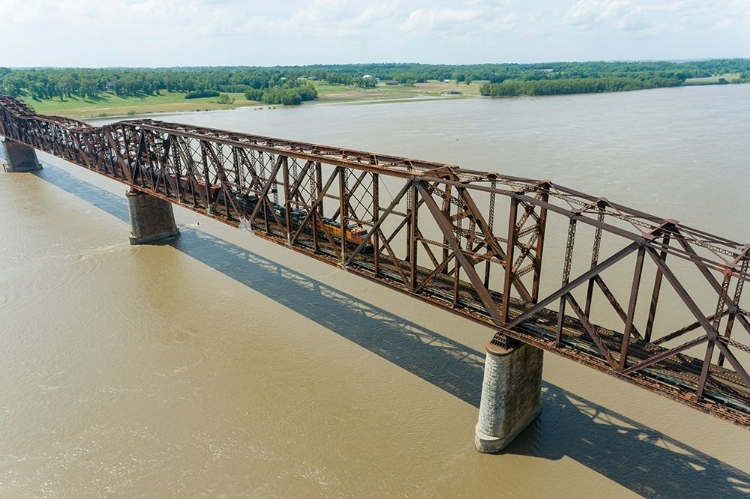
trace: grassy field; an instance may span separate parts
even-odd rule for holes
[[[121,97],[111,93],[106,93],[96,99],[67,98],[62,103],[59,99],[36,101],[27,96],[22,99],[40,114],[65,116],[84,119],[102,117],[123,117],[157,113],[165,113],[230,109],[241,107],[275,107],[255,101],[249,101],[240,93],[229,93],[234,100],[233,104],[220,104],[217,97],[193,99],[184,99],[185,94],[162,91],[159,96]],[[475,81],[468,85],[464,83],[433,81],[416,84],[412,86],[379,84],[376,88],[366,89],[350,87],[343,85],[332,85],[322,81],[314,82],[319,98],[303,105],[331,102],[372,103],[393,101],[477,97],[483,82]],[[693,78],[686,80],[685,85],[716,85],[722,77],[728,83],[740,82],[740,74],[724,74],[706,78]]]
[[[718,75],[709,77],[699,78],[689,78],[685,80],[685,85],[709,85],[718,84],[720,78],[724,78],[727,82],[732,83],[739,82],[740,78],[740,75],[736,73],[728,73],[726,74]]]
[[[258,102],[246,100],[243,94],[228,94],[236,100],[233,104],[219,104],[216,97],[193,99],[185,99],[183,93],[174,93],[162,91],[161,95],[155,96],[131,97],[121,97],[111,93],[103,94],[101,98],[93,100],[83,99],[74,97],[66,99],[62,102],[58,99],[36,101],[30,98],[22,99],[40,114],[55,115],[82,118],[137,115],[149,113],[229,109],[244,106],[262,106]]]
[[[319,96],[318,102],[344,102],[411,99],[417,97],[450,98],[461,97],[445,95],[452,90],[457,90],[464,96],[478,96],[481,82],[473,82],[469,85],[452,83],[436,82],[418,83],[410,87],[402,85],[389,85],[379,84],[376,88],[368,89],[350,88],[344,85],[330,85],[320,82],[315,86]]]
[[[255,101],[248,101],[243,94],[229,94],[234,100],[234,104],[219,104],[216,97],[193,99],[185,99],[183,93],[174,93],[163,91],[158,96],[122,97],[107,92],[95,100],[72,97],[61,101],[57,99],[37,101],[27,97],[22,99],[40,114],[80,118],[111,117],[121,117],[157,113],[168,113],[186,111],[203,111],[244,107],[270,107]],[[365,102],[388,101],[418,98],[456,98],[479,95],[480,83],[474,81],[471,85],[439,82],[418,83],[410,87],[402,85],[381,85],[372,89],[356,89],[341,85],[330,85],[324,82],[315,82],[318,98],[313,102]],[[458,90],[462,95],[445,95],[450,90]]]

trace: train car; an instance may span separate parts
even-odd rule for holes
[[[344,231],[344,237],[347,243],[352,246],[357,247],[363,242],[367,232],[365,228],[357,224],[349,224]],[[323,225],[333,237],[340,240],[342,236],[342,231],[340,222],[329,218],[323,217],[317,224],[319,230],[323,230]],[[372,244],[368,242],[364,249],[366,250],[371,249]]]
[[[192,191],[204,197],[208,196],[205,180],[201,179],[199,180],[195,180],[190,177],[184,176],[180,176],[178,181],[177,177],[173,174],[168,175],[172,185],[178,185],[180,190],[185,193],[190,193],[192,186]],[[217,199],[219,191],[221,190],[221,186],[217,184],[209,184],[209,188],[210,194],[209,201],[213,202]]]
[[[355,224],[351,224],[346,227],[343,235],[348,245],[353,247],[357,247],[363,242],[368,230],[360,225]],[[252,214],[259,200],[258,196],[235,192],[235,197],[238,208],[243,216],[248,217]],[[324,217],[316,220],[316,229],[321,235],[325,229],[334,239],[340,241],[342,236],[342,231],[339,221]],[[292,225],[299,227],[308,215],[308,211],[304,209],[298,208],[290,211],[290,221]],[[284,223],[286,219],[286,207],[276,203],[271,204],[278,218]],[[363,249],[366,251],[372,249],[372,243],[368,243]]]
[[[240,211],[242,215],[248,216],[251,215],[259,199],[257,195],[251,195],[240,193],[234,192],[237,206]]]

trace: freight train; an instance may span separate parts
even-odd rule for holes
[[[316,228],[318,232],[326,232],[335,240],[341,241],[342,235],[342,231],[340,222],[326,217],[316,218]],[[367,232],[365,228],[360,225],[354,224],[348,224],[343,232],[343,236],[347,244],[353,247],[358,247],[365,239]],[[250,195],[239,193],[234,193],[238,208],[243,215],[249,216],[253,211],[259,199],[257,195]],[[308,211],[304,209],[293,209],[290,213],[290,221],[293,226],[300,226],[308,215]],[[280,220],[284,221],[286,217],[286,207],[272,202],[271,204],[276,214]],[[372,244],[368,242],[363,249],[367,251],[372,248]]]

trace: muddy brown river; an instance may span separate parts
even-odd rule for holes
[[[43,171],[37,174],[0,174],[0,498],[470,497],[746,497],[750,492],[750,432],[551,354],[545,354],[542,415],[501,455],[481,455],[472,446],[482,377],[484,347],[492,331],[378,285],[182,209],[174,209],[182,237],[168,246],[130,246],[124,186],[42,153]],[[547,98],[467,99],[366,104],[313,105],[163,116],[159,119],[458,164],[465,167],[553,181],[744,242],[750,242],[750,84]]]

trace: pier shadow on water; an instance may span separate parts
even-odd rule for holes
[[[371,304],[250,251],[195,229],[181,228],[181,237],[172,243],[176,249],[315,322],[471,405],[478,407],[482,382],[484,354]],[[528,455],[553,460],[568,457],[640,495],[647,497],[747,497],[750,492],[750,475],[662,433],[545,381],[541,416],[505,450],[506,454]],[[124,221],[128,222],[128,207],[125,199],[79,180],[61,169],[45,165],[45,169],[34,174],[40,178]]]

